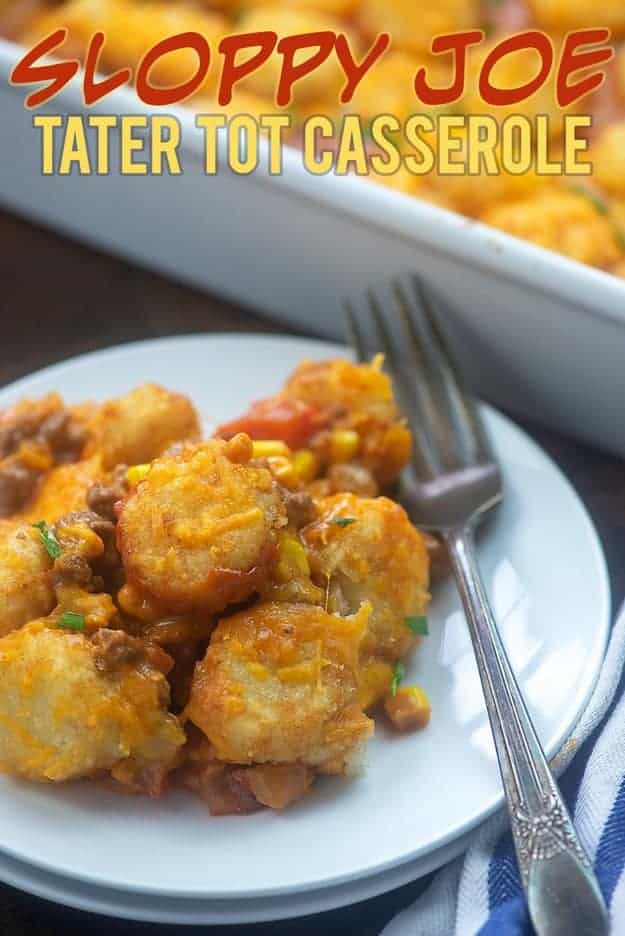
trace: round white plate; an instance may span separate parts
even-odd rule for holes
[[[381,723],[368,751],[364,773],[355,780],[325,780],[302,802],[284,813],[262,812],[250,817],[211,818],[199,801],[180,791],[160,801],[116,795],[88,782],[56,787],[27,784],[5,778],[0,781],[0,848],[18,860],[86,883],[146,896],[231,900],[297,895],[376,875],[434,852],[466,833],[503,801],[496,762],[470,642],[452,582],[437,588],[429,615],[431,635],[408,666],[407,682],[423,685],[432,700],[433,716],[427,731],[403,737],[390,737]],[[511,660],[548,753],[553,754],[569,733],[590,694],[602,660],[609,627],[610,597],[604,558],[593,526],[572,488],[545,454],[508,420],[490,410],[485,413],[507,484],[505,502],[480,543],[480,561]],[[301,339],[251,336],[195,336],[125,346],[72,360],[14,384],[0,393],[0,407],[19,397],[59,389],[69,401],[115,396],[144,381],[156,381],[189,394],[201,410],[207,428],[244,410],[250,401],[274,392],[299,360],[342,353],[339,347]]]
[[[18,861],[0,853],[0,880],[36,896],[88,912],[144,922],[183,925],[223,925],[259,923],[317,914],[347,906],[378,896],[417,880],[451,861],[468,847],[472,833],[468,833],[421,858],[378,874],[323,889],[263,898],[225,899],[170,898],[149,894],[138,894],[84,883],[75,879],[55,874]]]

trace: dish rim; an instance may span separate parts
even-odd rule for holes
[[[306,171],[298,150],[289,144],[283,147],[283,173],[273,176],[261,168],[247,175],[236,176],[240,184],[273,185],[275,192],[324,206],[327,211],[356,219],[383,233],[391,233],[407,242],[452,258],[516,284],[530,287],[553,299],[563,300],[576,308],[621,324],[625,323],[625,279],[510,235],[456,212],[355,176],[313,175]],[[129,87],[121,87],[92,107],[87,108],[82,97],[80,72],[55,98],[55,112],[125,114],[150,114],[157,111],[142,104]],[[180,150],[203,164],[201,135],[194,123],[195,111],[179,106],[165,110],[178,118],[182,129]],[[24,89],[10,83],[10,72],[26,51],[26,46],[0,36],[0,73],[4,81],[3,91],[24,98]],[[224,158],[226,140],[223,133],[219,135],[220,159]],[[261,139],[260,150],[266,154],[269,146]]]

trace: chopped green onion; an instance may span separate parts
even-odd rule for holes
[[[59,558],[62,553],[62,548],[53,531],[49,529],[45,521],[43,520],[32,525],[39,531],[39,536],[50,558],[55,559]]]
[[[82,631],[85,629],[86,623],[84,615],[75,612],[67,611],[61,615],[58,621],[58,626],[65,629],[76,631]]]
[[[350,517],[342,517],[331,520],[331,523],[342,528],[344,528],[356,522],[356,518]]]
[[[404,621],[407,627],[416,635],[425,636],[429,634],[428,621],[427,616],[409,616],[404,618]]]
[[[396,662],[393,672],[393,677],[390,686],[390,695],[394,697],[405,675],[405,668],[402,662],[400,660]]]

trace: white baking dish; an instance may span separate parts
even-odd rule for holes
[[[334,338],[342,332],[339,298],[403,271],[416,270],[436,289],[447,305],[450,334],[475,386],[484,397],[507,409],[625,456],[622,412],[625,399],[625,281],[524,243],[462,217],[356,178],[314,177],[304,170],[298,152],[286,150],[283,176],[268,178],[263,172],[237,177],[227,170],[214,177],[204,176],[202,140],[190,112],[178,111],[183,127],[182,159],[185,173],[179,177],[95,176],[41,177],[38,131],[32,128],[32,114],[23,107],[24,89],[11,88],[7,78],[24,49],[0,39],[2,142],[0,149],[0,200],[6,207],[96,245],[261,310],[285,322]],[[76,82],[45,107],[48,113],[83,113],[80,83]],[[142,107],[131,92],[123,89],[101,102],[102,113],[142,113]]]

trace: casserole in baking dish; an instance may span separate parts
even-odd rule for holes
[[[478,200],[487,214],[502,213],[502,227],[618,272],[622,251],[618,225],[619,199],[616,191],[624,178],[610,141],[619,130],[609,129],[603,188],[599,198],[572,189],[559,180],[516,201],[491,197],[491,181],[450,178],[445,194],[424,182],[430,202],[354,177],[311,177],[295,149],[285,148],[283,175],[270,177],[263,171],[240,177],[226,169],[210,179],[204,173],[202,144],[191,109],[177,111],[182,128],[183,174],[176,177],[120,176],[113,152],[110,176],[41,176],[41,153],[22,90],[9,85],[9,77],[25,46],[0,39],[0,109],[5,127],[0,158],[0,199],[5,206],[92,243],[257,308],[297,327],[332,336],[341,334],[340,297],[406,270],[418,270],[447,304],[450,336],[479,392],[500,405],[612,450],[625,452],[620,435],[623,389],[623,309],[625,286],[620,278],[511,237],[447,208]],[[94,113],[138,114],[146,110],[129,90],[121,89],[93,108]],[[40,111],[44,113],[84,114],[80,84],[76,80]],[[616,37],[622,32],[622,7],[617,3],[609,14]],[[601,111],[609,124],[617,113],[612,107]],[[396,50],[414,59],[421,50]],[[567,15],[552,5],[549,17]],[[564,8],[585,22],[580,12],[569,5]],[[23,21],[18,30],[25,37],[30,27]],[[515,183],[533,186],[536,179]]]

